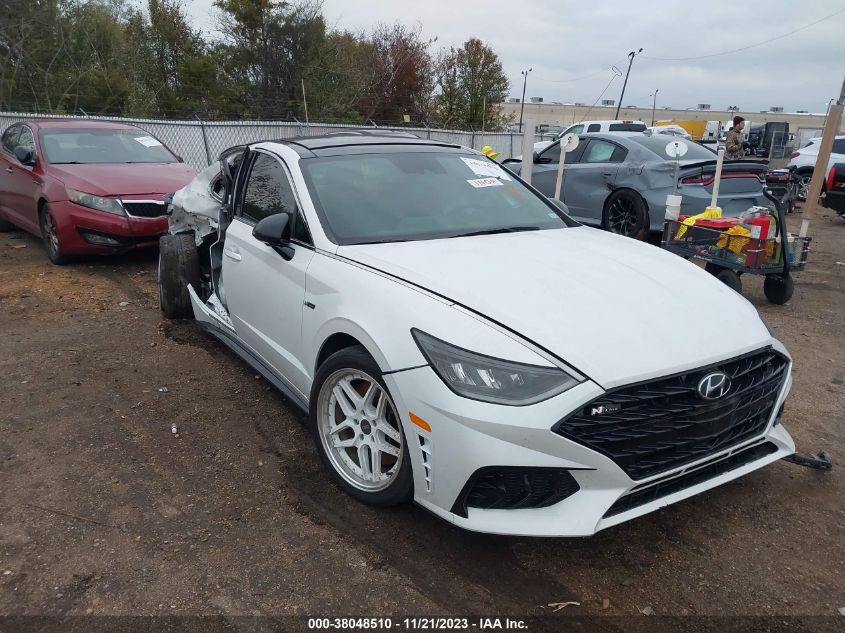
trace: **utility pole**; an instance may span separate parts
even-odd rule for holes
[[[620,109],[622,104],[627,83],[633,61],[635,56],[641,53],[643,50],[641,47],[637,52],[632,51],[628,54],[629,60],[629,65],[623,85],[622,91],[620,97],[619,103],[617,107],[615,118],[618,119]]]
[[[655,124],[656,99],[659,89],[655,89],[655,90],[652,96],[653,96],[654,100],[653,99],[652,120],[651,125],[654,126]]]
[[[839,131],[845,106],[845,81],[844,79],[838,100],[830,106],[826,119],[823,134],[808,193],[803,207],[803,211],[812,211],[817,208],[823,182],[827,175],[827,169],[834,140]]]
[[[521,71],[522,76],[523,74],[524,79],[522,96],[520,113],[519,128],[519,133],[522,133],[523,114],[526,90],[527,80],[528,74],[534,69],[530,68],[526,72],[525,70]]]
[[[309,126],[308,115],[306,95],[305,93],[304,78],[301,81],[304,108],[306,121],[306,127],[308,127]]]

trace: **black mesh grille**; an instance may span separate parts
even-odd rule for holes
[[[685,474],[630,493],[617,500],[604,515],[605,518],[619,514],[698,484],[762,458],[775,452],[777,448],[773,443],[768,442],[737,452],[729,457],[697,469]]]
[[[452,508],[452,512],[467,518],[467,507],[473,507],[488,509],[516,509],[548,507],[579,491],[579,485],[571,474],[566,470],[554,468],[493,466],[481,468],[472,475],[459,495]]]
[[[143,202],[123,201],[123,205],[129,215],[137,217],[149,217],[147,218],[159,217],[165,215],[165,206],[163,203],[153,202]]]
[[[763,432],[770,418],[788,367],[788,359],[768,349],[683,374],[620,388],[609,392],[557,424],[554,431],[574,441],[587,446],[611,458],[635,481],[678,467],[740,443]],[[716,400],[704,400],[698,395],[697,387],[700,379],[712,371],[723,371],[731,377],[731,389],[725,396]]]

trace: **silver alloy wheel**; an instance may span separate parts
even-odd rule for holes
[[[336,371],[329,376],[320,388],[317,404],[317,426],[322,445],[335,470],[351,485],[364,492],[375,492],[383,490],[390,486],[399,474],[403,457],[403,438],[397,413],[390,397],[376,380],[361,370],[348,368]]]
[[[46,235],[48,248],[55,255],[59,255],[59,241],[55,224],[49,210],[45,210],[44,215],[44,227]]]
[[[801,175],[798,185],[797,197],[801,200],[805,200],[808,193],[812,177],[813,176],[809,175]]]

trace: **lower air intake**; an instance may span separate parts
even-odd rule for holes
[[[554,468],[493,466],[479,469],[470,478],[459,495],[452,508],[453,513],[464,518],[468,517],[467,508],[472,507],[486,509],[516,509],[541,508],[553,505],[572,495],[581,488],[568,470]]]

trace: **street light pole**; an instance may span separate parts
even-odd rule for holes
[[[519,133],[522,133],[523,114],[524,108],[524,103],[526,91],[527,79],[528,73],[532,72],[532,68],[530,68],[526,71],[524,70],[520,73],[524,76],[523,90],[521,102],[520,116],[519,125]]]
[[[652,96],[654,97],[652,113],[652,121],[651,125],[654,126],[655,124],[656,99],[659,89],[655,89],[655,90]]]
[[[634,57],[643,51],[641,47],[637,52],[632,51],[628,54],[629,60],[629,65],[623,85],[622,92],[620,96],[619,105],[618,103],[615,118],[618,119],[619,113],[622,103],[627,83]]]

